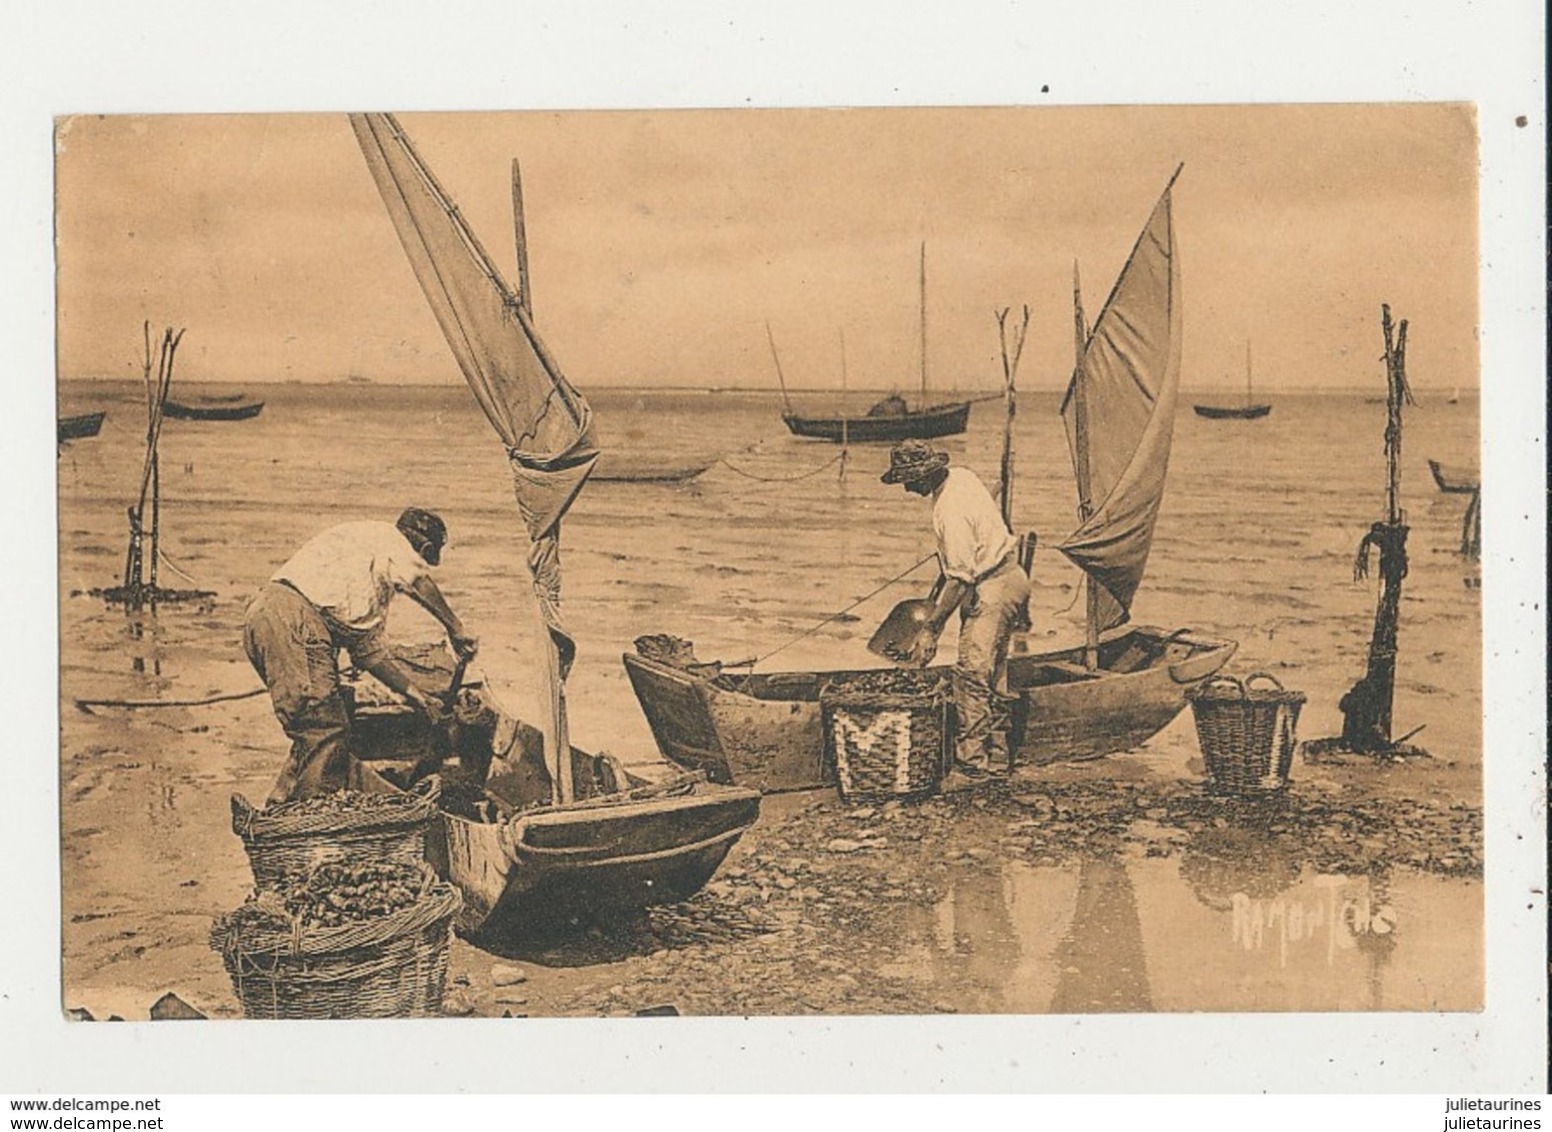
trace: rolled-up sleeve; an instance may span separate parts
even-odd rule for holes
[[[384,631],[380,628],[361,633],[351,633],[337,634],[343,636],[345,645],[355,667],[360,670],[370,670],[382,661],[391,657],[391,651]]]

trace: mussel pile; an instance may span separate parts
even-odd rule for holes
[[[232,914],[237,922],[279,930],[290,930],[299,922],[301,929],[332,928],[383,917],[414,905],[420,897],[427,872],[422,866],[401,864],[364,864],[326,863],[279,890],[258,895]]]
[[[345,790],[316,795],[309,798],[267,807],[263,812],[265,817],[356,813],[363,811],[386,810],[418,803],[418,800],[401,793],[376,792],[372,793]]]

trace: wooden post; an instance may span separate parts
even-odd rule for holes
[[[1402,583],[1407,571],[1405,514],[1400,505],[1400,466],[1403,404],[1412,401],[1404,370],[1407,324],[1404,319],[1393,332],[1389,305],[1381,307],[1387,377],[1387,423],[1385,433],[1387,472],[1385,520],[1374,523],[1360,544],[1354,576],[1365,577],[1370,549],[1379,548],[1380,589],[1365,674],[1338,703],[1344,717],[1342,744],[1350,750],[1372,753],[1392,751],[1392,715]]]
[[[848,387],[844,335],[843,327],[840,332],[841,386],[841,437],[842,449],[840,463],[839,479],[844,484],[848,457],[849,431],[849,421],[847,401],[847,393]]]
[[[1023,309],[1023,319],[1014,341],[1011,355],[1007,336],[1006,319],[1010,309],[1005,308],[997,313],[1004,379],[1005,421],[1000,477],[999,495],[1003,520],[1011,533],[1014,529],[1012,518],[1012,494],[1014,470],[1013,453],[1013,432],[1016,413],[1016,373],[1027,333],[1030,310],[1026,305]]]

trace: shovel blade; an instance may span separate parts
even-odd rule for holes
[[[933,608],[933,602],[921,599],[910,599],[898,603],[879,626],[866,646],[870,652],[896,663],[902,663],[914,650],[923,633],[929,632],[928,618]]]

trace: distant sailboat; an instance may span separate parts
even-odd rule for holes
[[[1271,404],[1253,402],[1253,386],[1250,344],[1247,342],[1246,385],[1246,399],[1243,407],[1213,406],[1197,404],[1193,406],[1196,415],[1210,419],[1257,419],[1267,416],[1271,410]]]
[[[794,414],[786,400],[785,386],[777,359],[778,378],[782,381],[784,404],[783,420],[793,435],[836,442],[891,442],[911,438],[927,439],[963,433],[966,429],[972,401],[960,401],[931,405],[927,401],[925,243],[921,245],[920,272],[921,387],[919,407],[911,409],[903,397],[894,393],[880,401],[863,416],[807,417]]]

